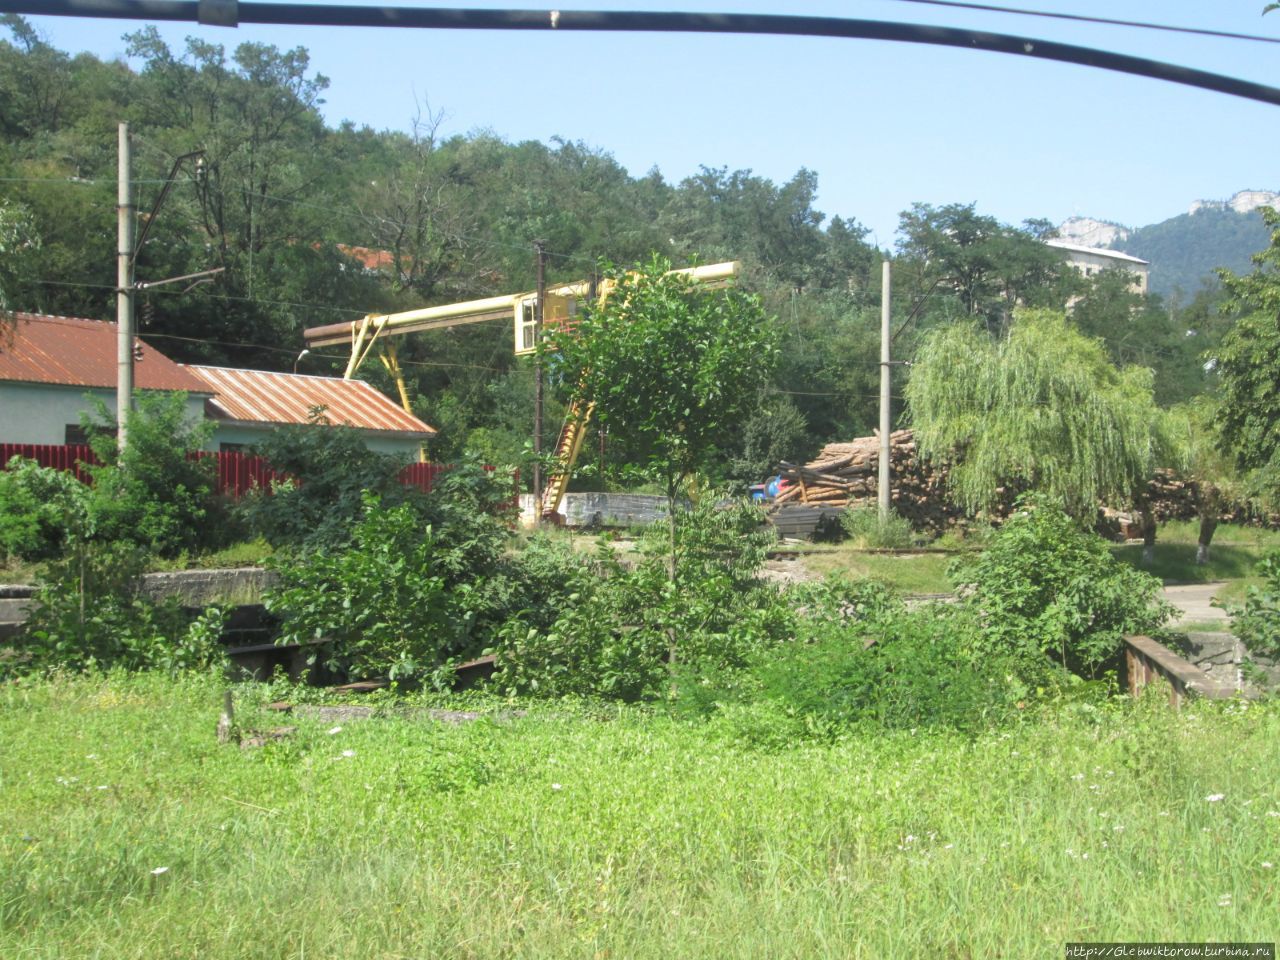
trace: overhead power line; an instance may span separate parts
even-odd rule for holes
[[[1280,88],[1150,59],[1032,38],[939,26],[844,18],[782,15],[627,11],[517,10],[268,3],[232,0],[0,0],[0,13],[191,22],[233,27],[239,24],[489,30],[696,33],[822,37],[878,40],[965,48],[1077,64],[1176,83],[1280,106]]]
[[[1080,22],[1093,24],[1144,29],[1218,38],[1280,44],[1280,38],[1148,22],[1113,19],[1050,11],[1042,11],[953,0],[897,0],[902,2],[961,9]]]

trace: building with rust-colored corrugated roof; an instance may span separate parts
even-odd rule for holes
[[[364,381],[264,371],[191,365],[183,368],[201,380],[213,395],[206,406],[206,414],[218,424],[217,438],[222,448],[249,446],[261,439],[264,433],[280,425],[309,423],[317,411],[323,422],[354,427],[362,432],[370,449],[399,454],[415,454],[420,444],[434,436],[436,431]]]
[[[228,449],[251,446],[277,426],[309,423],[317,410],[321,422],[358,428],[371,450],[413,456],[436,431],[365,382],[326,377],[177,364],[140,339],[135,339],[135,385],[139,390],[180,391],[188,394],[188,416],[193,420],[207,418],[218,424],[211,448]],[[117,345],[116,324],[86,319],[19,313],[11,328],[0,327],[0,443],[57,444],[82,442],[81,414],[94,411],[94,399],[101,400],[109,412],[115,412]]]
[[[117,324],[82,318],[16,313],[13,323],[0,325],[0,443],[57,444],[83,442],[81,415],[95,413],[95,400],[100,400],[112,417],[116,409],[117,345]],[[193,421],[203,418],[205,402],[214,392],[205,383],[137,337],[134,342],[134,383],[138,390],[179,391],[188,393],[188,415]]]

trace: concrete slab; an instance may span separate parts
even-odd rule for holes
[[[1225,629],[1228,619],[1227,611],[1220,607],[1212,606],[1218,592],[1226,585],[1222,582],[1211,583],[1168,586],[1164,587],[1164,597],[1177,608],[1179,612],[1171,625],[1175,626],[1188,623],[1222,623]]]

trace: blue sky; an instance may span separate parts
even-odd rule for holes
[[[1146,79],[1005,55],[872,41],[753,37],[403,31],[366,29],[241,27],[237,31],[171,23],[160,30],[176,49],[189,34],[231,46],[248,40],[309,49],[314,69],[331,79],[324,109],[328,119],[379,128],[408,128],[419,102],[444,113],[443,134],[488,130],[510,140],[578,139],[612,154],[636,176],[656,167],[672,182],[696,172],[700,165],[748,168],[781,182],[805,166],[819,173],[819,210],[860,220],[882,246],[892,244],[899,212],[913,203],[975,202],[979,211],[1009,222],[1086,215],[1142,226],[1183,212],[1195,199],[1223,199],[1244,188],[1280,190],[1280,108]],[[1280,46],[941,8],[891,0],[767,3],[750,0],[677,0],[613,2],[561,3],[561,9],[644,9],[806,14],[942,24],[1073,43],[1158,59],[1280,86]],[[1280,11],[1262,18],[1263,0],[994,0],[1013,6],[1280,37]],[[122,35],[138,22],[39,17],[30,19],[59,48],[122,57]],[[454,1],[453,5],[504,7],[530,4]]]

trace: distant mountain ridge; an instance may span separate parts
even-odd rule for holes
[[[1217,283],[1215,270],[1221,267],[1245,274],[1252,268],[1250,257],[1268,245],[1270,236],[1257,208],[1264,206],[1280,207],[1280,192],[1250,189],[1240,191],[1227,200],[1196,200],[1186,213],[1152,225],[1132,228],[1106,220],[1078,217],[1070,218],[1059,227],[1060,237],[1073,243],[1116,250],[1149,261],[1151,265],[1149,281],[1152,292],[1167,296],[1179,290],[1184,297],[1190,297],[1205,284]]]

